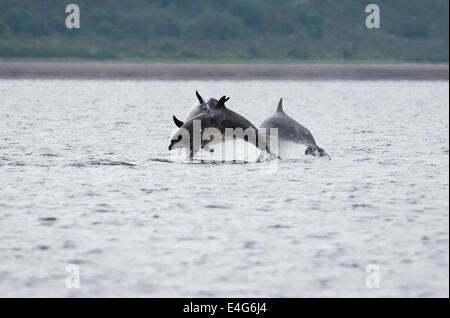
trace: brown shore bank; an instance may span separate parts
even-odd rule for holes
[[[179,63],[168,64],[136,63],[96,63],[88,62],[84,63],[46,62],[0,62],[0,79],[89,79],[134,80],[438,80],[449,81],[449,64],[359,64],[355,65],[339,64],[201,64]]]

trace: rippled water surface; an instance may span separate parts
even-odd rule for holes
[[[181,82],[59,81],[0,81],[0,296],[151,296],[231,296],[279,297],[314,296],[449,296],[449,82]],[[284,96],[286,112],[310,129],[318,142],[332,157],[331,161],[307,158],[280,161],[275,173],[266,173],[263,163],[233,164],[205,164],[174,159],[167,149],[172,128],[172,113],[183,118],[194,99],[196,88],[205,96],[231,95],[228,107],[240,113],[257,125],[274,112],[279,98]],[[81,289],[69,289],[65,285],[67,264],[79,265]],[[366,266],[375,264],[379,270],[379,288],[366,288]]]

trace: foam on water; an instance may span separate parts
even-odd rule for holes
[[[302,159],[306,158],[305,154],[306,146],[300,144],[296,144],[292,142],[280,140],[279,145],[279,154],[281,158],[286,159]]]
[[[216,144],[211,148],[213,151],[200,150],[193,158],[193,162],[214,163],[242,163],[257,162],[262,152],[252,144],[246,142],[240,139],[233,141],[230,140],[223,143]],[[189,159],[189,151],[185,149],[179,149],[173,151],[171,155],[172,160],[176,161],[180,160],[184,162]]]

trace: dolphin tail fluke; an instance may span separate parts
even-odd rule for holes
[[[225,106],[225,102],[226,102],[231,98],[224,96],[222,96],[218,102],[216,106],[216,109],[223,109],[227,108]]]

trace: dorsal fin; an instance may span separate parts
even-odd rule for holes
[[[282,101],[283,103],[283,98],[281,98],[278,105],[277,110],[277,112],[283,112],[283,108]]]
[[[226,96],[222,96],[218,102],[216,106],[217,109],[224,109],[225,107],[225,102],[229,100],[229,96],[228,99]]]
[[[198,91],[196,91],[196,95],[200,103],[200,104],[204,104],[204,101],[200,94],[199,95]]]
[[[173,120],[175,124],[178,128],[182,127],[184,124],[184,122],[178,119],[174,116],[173,115]]]

